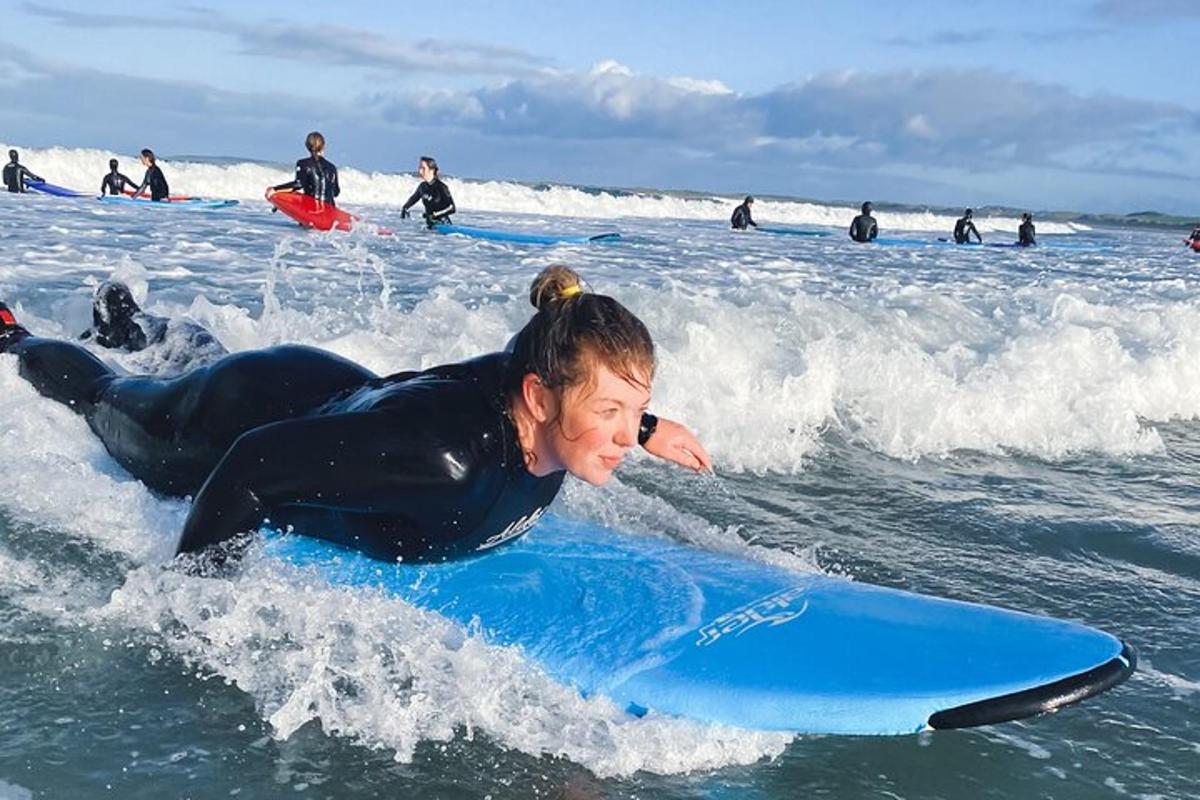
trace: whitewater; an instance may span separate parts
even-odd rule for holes
[[[1200,795],[1200,694],[1200,282],[1196,259],[1173,234],[1039,227],[1039,233],[1110,246],[1101,252],[859,247],[844,238],[846,207],[761,201],[759,220],[828,228],[838,235],[813,239],[728,231],[732,200],[466,180],[452,182],[463,224],[569,233],[620,230],[622,241],[603,245],[521,246],[430,234],[398,215],[415,179],[344,171],[343,201],[369,221],[351,234],[301,232],[261,200],[263,187],[289,178],[284,166],[166,162],[173,191],[244,200],[231,210],[187,211],[104,206],[92,199],[0,195],[0,296],[35,333],[72,338],[89,325],[92,289],[107,278],[127,281],[148,312],[201,323],[232,351],[294,341],[326,348],[383,373],[427,367],[498,349],[528,319],[527,284],[544,265],[562,261],[639,314],[655,337],[659,359],[652,409],[693,426],[715,457],[717,476],[695,477],[638,454],[602,489],[569,480],[553,513],[781,566],[1077,620],[1116,633],[1140,649],[1143,666],[1124,686],[1055,715],[983,729],[906,737],[797,737],[690,723],[653,714],[640,718],[552,680],[519,651],[492,645],[482,633],[369,591],[338,589],[252,549],[238,572],[207,579],[168,569],[188,502],[154,495],[113,462],[78,415],[35,394],[7,355],[0,362],[0,755],[0,797],[149,796],[780,798],[801,795],[920,797],[1176,797]],[[91,191],[111,154],[97,150],[22,149],[22,161],[52,182]],[[138,354],[94,351],[128,373],[174,374],[182,358],[170,343]],[[888,230],[946,233],[953,218],[877,214]],[[979,228],[1003,241],[1017,222],[993,219]]]
[[[530,184],[456,177],[451,172],[443,176],[461,210],[595,219],[632,218],[708,220],[727,217],[743,196],[683,196],[677,193],[636,190],[591,189],[559,184]],[[291,166],[221,159],[220,163],[183,159],[159,159],[174,194],[249,201],[262,199],[264,188],[292,180]],[[125,174],[138,181],[143,173],[136,155],[84,148],[20,148],[22,162],[51,183],[84,192],[98,193],[109,159],[118,159]],[[375,207],[398,208],[408,199],[419,180],[414,174],[370,172],[339,164],[339,176],[346,206],[356,209]],[[844,206],[760,198],[754,209],[756,219],[764,223],[825,226],[845,229],[857,211]],[[953,228],[954,218],[928,211],[916,212],[882,212],[877,215],[885,229],[944,232]],[[982,232],[1016,232],[1019,218],[977,216],[974,223]],[[1066,234],[1089,229],[1082,224],[1047,222],[1038,224],[1041,233]],[[16,146],[0,143],[0,151]]]

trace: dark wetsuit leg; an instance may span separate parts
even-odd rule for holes
[[[375,377],[370,371],[328,352],[302,346],[286,346],[231,355],[211,365],[170,380],[119,376],[80,345],[28,336],[7,349],[19,356],[21,373],[42,394],[67,405],[83,415],[115,460],[150,487],[175,496],[196,492],[234,441],[246,431],[269,423],[302,416],[341,392],[356,388]]]
[[[116,377],[111,369],[87,350],[72,343],[30,336],[25,336],[7,346],[4,351],[19,356],[19,373],[43,395],[66,405],[86,417],[93,411],[96,402],[107,384]]]

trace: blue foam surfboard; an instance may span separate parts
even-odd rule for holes
[[[38,192],[54,196],[74,198],[88,196],[83,193],[42,181],[27,181],[25,186]]]
[[[893,734],[985,724],[1028,716],[1082,699],[1123,681],[1135,668],[1134,651],[1111,635],[1078,624],[974,604],[938,599],[822,575],[798,573],[652,538],[620,534],[590,524],[547,516],[527,536],[474,558],[433,565],[384,563],[312,538],[297,535],[269,537],[268,552],[295,565],[311,567],[332,584],[371,587],[469,626],[477,619],[489,642],[520,647],[553,677],[589,694],[602,693],[637,715],[648,711],[751,729],[810,733]]]
[[[1044,240],[1036,245],[1022,245],[1016,242],[986,242],[981,245],[990,248],[1017,249],[1044,249],[1067,250],[1081,252],[1102,252],[1116,249],[1116,244],[1087,241]],[[939,237],[936,243],[940,245],[980,247],[980,242],[971,242],[957,243],[950,239],[943,237]]]
[[[171,200],[155,201],[142,197],[136,198],[124,196],[115,196],[109,195],[100,197],[101,201],[106,203],[144,207],[188,209],[215,209],[231,207],[239,204],[238,200],[191,198],[184,200]]]
[[[761,232],[777,235],[782,235],[808,237],[825,237],[830,235],[830,232],[826,231],[807,230],[782,227],[766,227],[760,226],[756,229]]]
[[[528,244],[582,244],[617,241],[621,234],[613,232],[591,235],[560,235],[552,234],[544,235],[449,224],[433,226],[433,230],[442,234],[457,234],[480,239],[504,242]]]

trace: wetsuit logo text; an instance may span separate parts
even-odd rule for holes
[[[545,507],[541,507],[527,515],[519,518],[511,523],[500,532],[488,538],[478,546],[477,550],[486,550],[522,535],[536,524],[545,511]]]

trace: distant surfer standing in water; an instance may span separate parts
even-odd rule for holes
[[[962,217],[956,221],[953,233],[953,239],[956,244],[969,244],[971,235],[974,235],[979,243],[982,244],[982,238],[973,222],[973,209],[967,208],[964,212]]]
[[[573,271],[553,266],[540,273],[529,294],[538,311],[514,338],[510,352],[493,353],[460,363],[379,377],[355,363],[318,348],[290,345],[236,353],[170,380],[120,375],[77,344],[32,336],[0,302],[0,351],[17,357],[21,375],[42,394],[80,412],[109,452],[125,469],[156,491],[175,496],[195,495],[177,550],[189,554],[255,531],[264,523],[322,538],[382,560],[445,560],[489,549],[528,531],[555,497],[567,472],[595,486],[606,483],[629,450],[639,444],[655,455],[697,471],[712,469],[710,459],[696,438],[683,426],[647,413],[656,355],[645,325],[613,298],[584,291]]]
[[[1036,231],[1031,212],[1026,212],[1022,214],[1021,223],[1018,230],[1018,245],[1023,247],[1036,246]]]
[[[161,169],[157,164],[155,154],[149,148],[141,150],[140,161],[146,170],[143,181],[132,194],[134,198],[140,197],[148,187],[152,201],[166,201],[170,195],[168,183]]]
[[[731,217],[731,227],[736,230],[745,230],[750,226],[757,228],[757,224],[753,220],[751,214],[751,207],[754,203],[754,198],[751,196],[746,196],[742,204],[736,207]]]
[[[9,193],[24,193],[26,189],[26,183],[30,181],[37,182],[43,182],[42,178],[34,174],[23,165],[19,163],[19,154],[17,150],[10,148],[9,155],[10,160],[4,167],[2,171],[3,181]]]
[[[439,169],[435,158],[423,155],[419,160],[417,172],[422,181],[404,205],[401,212],[401,218],[409,218],[408,209],[420,200],[424,206],[423,217],[428,227],[432,228],[436,224],[450,223],[452,214],[456,211],[454,201],[448,188],[438,175]]]
[[[873,205],[869,202],[864,202],[861,207],[861,213],[853,219],[849,229],[849,235],[855,242],[864,243],[872,241],[878,237],[878,224],[872,215]]]
[[[313,131],[308,134],[305,141],[305,146],[311,156],[298,160],[295,166],[295,176],[293,180],[267,189],[266,194],[268,198],[276,191],[300,191],[329,205],[335,205],[335,199],[340,193],[337,166],[324,158],[325,138],[319,131]]]
[[[109,160],[109,166],[110,172],[106,174],[102,180],[101,191],[101,196],[107,195],[120,196],[126,191],[126,186],[131,187],[136,186],[134,181],[120,172],[118,160],[114,158]]]

